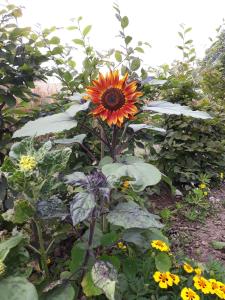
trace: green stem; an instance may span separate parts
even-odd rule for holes
[[[47,262],[47,254],[45,250],[44,241],[42,231],[41,225],[38,220],[34,220],[34,221],[36,225],[37,231],[39,241],[40,251],[39,249],[40,254],[41,264],[43,271],[44,269],[45,278],[48,279],[49,277],[49,272]]]

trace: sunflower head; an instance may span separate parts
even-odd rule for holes
[[[123,123],[125,119],[132,119],[138,111],[137,107],[134,105],[137,101],[138,97],[142,96],[142,93],[137,91],[137,84],[135,80],[129,83],[127,82],[128,78],[128,73],[122,78],[119,77],[119,71],[111,71],[104,77],[100,72],[98,79],[93,81],[93,85],[87,88],[87,93],[90,97],[93,104],[97,106],[92,112],[92,116],[98,117],[107,122],[109,126],[116,125],[120,127]]]

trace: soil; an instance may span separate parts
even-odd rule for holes
[[[221,250],[217,250],[213,248],[212,243],[213,241],[225,242],[225,182],[218,188],[211,190],[208,200],[211,202],[211,209],[204,222],[193,221],[189,221],[179,214],[179,213],[170,217],[167,234],[172,243],[172,249],[178,256],[184,254],[191,258],[198,260],[200,262],[207,262],[215,259],[225,265],[225,247]],[[164,208],[171,208],[173,211],[177,202],[183,202],[182,198],[177,199],[170,196],[168,192],[159,197],[153,197],[153,203],[152,201],[154,211],[159,211]]]

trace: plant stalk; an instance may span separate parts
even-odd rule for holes
[[[39,242],[39,245],[40,249],[39,249],[41,264],[43,271],[44,269],[45,278],[48,279],[49,277],[49,272],[47,262],[47,254],[45,250],[44,241],[42,231],[41,225],[38,220],[34,220],[34,221],[36,225],[38,238]]]

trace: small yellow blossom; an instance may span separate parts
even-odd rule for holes
[[[193,277],[194,285],[197,290],[201,290],[204,294],[209,294],[211,289],[210,283],[205,278],[201,276],[197,276],[197,275]]]
[[[47,260],[47,265],[50,265],[51,263],[51,259],[49,257]]]
[[[181,294],[181,298],[184,300],[200,300],[200,297],[196,294],[195,290],[194,292],[191,288],[189,288],[186,287],[182,289]]]
[[[122,250],[126,250],[127,248],[127,246],[122,242],[118,242],[117,245],[118,248]]]
[[[223,180],[224,178],[224,173],[222,171],[220,174],[220,179]]]
[[[202,273],[202,269],[200,268],[195,268],[194,270],[197,275],[200,276]]]
[[[221,299],[225,299],[225,284],[224,284],[221,282],[217,282],[219,286],[217,290],[216,291],[216,295]]]
[[[173,280],[171,276],[170,277],[170,272],[160,273],[162,272],[156,271],[153,276],[153,277],[155,281],[155,282],[159,283],[159,287],[163,289],[167,289],[167,288],[172,286],[173,284]]]
[[[208,195],[208,192],[206,191],[205,190],[203,194],[205,195],[203,196],[206,196]]]
[[[154,248],[159,250],[163,252],[167,252],[171,250],[170,249],[168,245],[164,242],[160,240],[154,240],[151,242],[151,246]]]
[[[183,264],[183,269],[188,273],[192,273],[194,270],[192,266],[186,263]]]
[[[216,294],[216,292],[219,288],[219,282],[218,282],[214,279],[209,279],[210,289],[210,293],[212,294]]]
[[[123,186],[124,189],[128,189],[130,185],[129,181],[125,180],[127,181],[124,181],[122,186]]]
[[[25,171],[30,171],[34,169],[36,167],[37,163],[34,157],[29,155],[24,155],[20,157],[19,165],[21,170],[27,172]]]
[[[0,276],[4,274],[6,269],[6,267],[2,260],[0,260]]]
[[[169,275],[172,279],[174,284],[177,285],[178,285],[180,281],[180,277],[178,275],[170,273]]]
[[[205,189],[206,188],[206,184],[205,183],[201,183],[200,185],[199,183],[199,188],[201,189]]]

